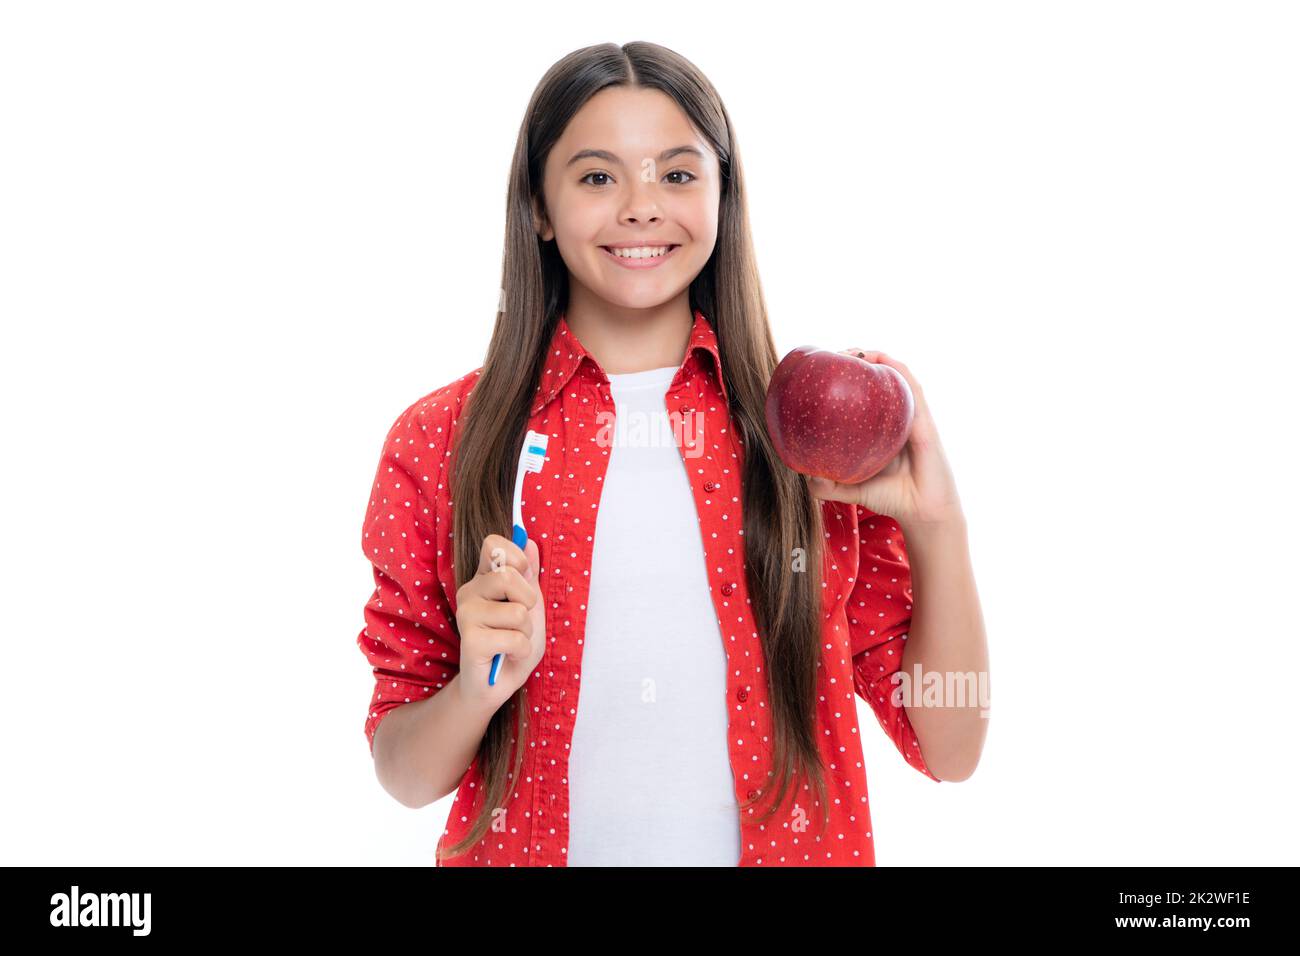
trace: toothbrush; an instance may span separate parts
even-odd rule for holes
[[[523,523],[522,508],[522,496],[524,480],[527,473],[540,473],[543,467],[549,435],[528,429],[520,453],[513,498],[513,528],[512,535],[513,543],[523,551],[528,539]],[[504,656],[501,652],[494,655],[489,675],[489,685],[494,685]]]

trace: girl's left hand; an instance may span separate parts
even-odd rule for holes
[[[961,520],[962,512],[955,481],[939,440],[938,434],[921,387],[905,365],[880,352],[871,352],[855,348],[843,350],[841,354],[853,355],[872,363],[888,365],[900,373],[908,383],[914,399],[914,417],[908,441],[896,456],[880,472],[859,484],[846,484],[819,477],[810,477],[810,488],[815,497],[855,504],[896,519],[906,532],[908,525],[938,525]]]

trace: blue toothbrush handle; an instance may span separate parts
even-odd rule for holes
[[[526,530],[521,526],[517,524],[513,525],[512,537],[513,543],[522,550],[526,547],[527,539]],[[502,663],[504,658],[504,654],[498,653],[494,655],[489,675],[489,685],[494,686]]]

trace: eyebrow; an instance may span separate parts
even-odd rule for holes
[[[613,153],[602,149],[584,149],[576,153],[566,164],[566,168],[583,159],[590,158],[600,159],[614,165],[623,165],[621,160]],[[658,161],[663,162],[681,154],[691,154],[702,161],[704,157],[702,152],[698,148],[688,145],[683,145],[665,150],[658,156]]]

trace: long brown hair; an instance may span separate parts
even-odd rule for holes
[[[774,729],[775,796],[756,821],[768,821],[800,777],[812,778],[826,831],[826,784],[814,728],[816,675],[821,629],[822,515],[803,477],[786,467],[776,455],[765,427],[765,391],[777,361],[752,247],[743,174],[732,125],[720,97],[705,76],[681,55],[652,42],[595,45],[574,51],[552,65],[534,91],[519,132],[509,179],[501,302],[485,360],[462,416],[452,461],[453,538],[457,588],[476,574],[483,538],[492,533],[509,535],[514,472],[550,337],[568,302],[568,271],[553,241],[542,241],[534,229],[533,208],[545,210],[542,182],[547,155],[576,112],[595,94],[608,86],[639,86],[663,91],[679,105],[716,153],[722,178],[716,246],[689,290],[690,304],[710,321],[717,336],[732,419],[744,451],[742,469],[746,582],[764,653]],[[492,717],[477,754],[484,781],[469,834],[442,853],[443,858],[464,853],[487,834],[493,808],[503,806],[508,789],[518,780],[528,733],[526,684]],[[803,549],[809,573],[790,573],[794,549]],[[765,786],[740,809],[752,807],[770,788]]]

